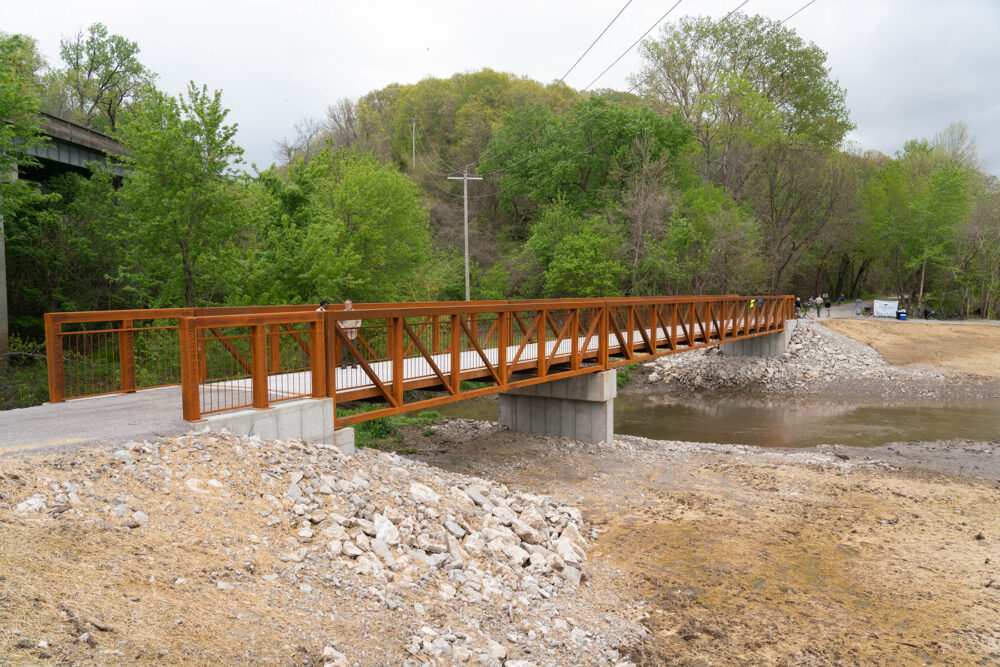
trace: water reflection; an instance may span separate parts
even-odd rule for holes
[[[648,396],[620,396],[615,399],[615,432],[658,439],[784,447],[806,447],[822,444],[841,444],[853,446],[876,446],[895,441],[965,438],[980,440],[1000,440],[1000,403],[994,400],[973,401],[888,403],[885,399],[873,398],[862,401],[792,401],[771,397],[689,396],[652,395]],[[497,400],[475,399],[445,406],[438,411],[449,416],[489,420],[497,420]]]

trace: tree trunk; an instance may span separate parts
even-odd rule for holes
[[[927,260],[926,251],[925,253],[921,268],[921,272],[917,302],[917,312],[921,312],[925,278]]]

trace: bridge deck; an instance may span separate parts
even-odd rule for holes
[[[276,374],[268,376],[268,397],[273,402],[297,398],[312,391],[312,377],[309,371]],[[244,404],[250,400],[252,389],[252,378],[224,381],[202,385],[202,392],[217,395],[212,399],[206,399],[207,403],[219,405],[221,400],[234,405]],[[355,397],[361,392],[368,393],[375,390],[375,383],[358,365],[348,368],[336,368],[336,396],[348,398]],[[422,357],[409,357],[403,361],[404,390],[432,387],[440,384],[429,362]],[[490,377],[489,370],[476,350],[467,350],[460,353],[460,370],[464,378]],[[552,365],[567,364],[572,359],[573,340],[546,342],[546,357]],[[392,361],[379,361],[368,365],[384,385],[394,382]],[[537,343],[526,344],[517,364],[518,369],[531,369],[537,365]],[[642,340],[641,332],[663,345],[668,339],[668,332],[662,328],[650,329],[632,330],[632,340]],[[430,356],[444,376],[451,375],[451,355],[446,352]],[[599,348],[597,337],[592,337],[583,353],[584,357],[595,358]],[[483,348],[483,353],[492,366],[498,364],[498,347]],[[608,335],[608,348],[612,355],[622,350],[616,335]],[[514,359],[520,346],[511,344],[507,349],[507,359]],[[676,352],[683,352],[702,345],[692,346],[678,342]],[[714,324],[708,324],[709,337],[717,332]],[[581,347],[585,342],[585,336],[577,338],[577,345]]]

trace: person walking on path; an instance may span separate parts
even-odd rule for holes
[[[860,297],[856,299],[856,315],[859,316],[862,314],[862,307],[863,303],[861,298]]]
[[[343,320],[339,323],[345,336],[353,345],[358,335],[358,329],[361,325],[361,321],[357,319]],[[341,366],[346,369],[347,367],[356,368],[357,364],[350,352],[347,345],[341,343]],[[351,300],[345,300],[344,305],[344,310],[349,311],[353,310],[353,304]]]
[[[827,310],[827,315],[829,319],[831,316],[831,311],[832,305],[831,301],[828,297],[823,304]]]

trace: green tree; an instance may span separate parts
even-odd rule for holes
[[[262,294],[266,301],[311,302],[319,299],[369,301],[399,301],[428,298],[436,288],[435,257],[431,246],[427,209],[421,204],[419,189],[397,170],[370,157],[343,150],[322,149],[308,163],[301,158],[289,166],[286,179],[271,171],[260,177],[277,201],[276,214],[254,232],[245,262],[247,279],[243,281],[249,297]]]
[[[113,133],[120,123],[122,112],[128,109],[151,87],[155,77],[138,59],[139,49],[137,43],[116,34],[110,34],[104,24],[96,23],[89,27],[86,36],[81,31],[72,39],[61,39],[60,51],[65,67],[49,76],[47,105],[51,111],[103,132]]]
[[[34,165],[37,161],[28,153],[31,148],[43,142],[38,112],[40,104],[37,72],[44,64],[32,38],[20,34],[10,35],[0,32],[0,121],[0,187],[7,191],[0,190],[0,195],[5,194],[10,197],[14,188],[12,174],[16,172],[18,165]]]
[[[829,76],[825,52],[813,44],[804,42],[793,30],[772,19],[737,13],[720,22],[707,17],[689,17],[664,25],[658,38],[645,40],[639,49],[645,63],[633,80],[643,95],[667,108],[676,109],[695,126],[709,173],[734,169],[738,157],[726,154],[733,145],[726,128],[744,123],[743,110],[730,104],[732,98],[752,91],[778,109],[782,131],[787,135],[808,138],[809,143],[835,148],[852,126],[848,117],[845,91]]]
[[[34,187],[17,180],[18,166],[38,164],[28,151],[42,142],[37,111],[39,106],[36,72],[43,64],[32,39],[23,35],[9,35],[0,31],[0,364],[5,364],[9,333],[6,246],[5,216],[41,197]]]
[[[186,93],[177,98],[155,91],[136,105],[130,122],[121,126],[118,136],[128,154],[124,161],[129,173],[120,191],[121,213],[125,219],[125,260],[119,277],[125,289],[134,292],[136,302],[149,306],[185,305],[190,307],[220,301],[227,288],[218,281],[218,251],[240,233],[242,214],[235,170],[243,150],[233,141],[238,127],[224,123],[229,111],[223,107],[220,90],[211,93],[190,83]]]
[[[899,294],[909,300],[915,298],[917,310],[922,309],[925,288],[932,273],[947,266],[954,256],[954,245],[959,226],[969,211],[971,203],[969,172],[948,162],[948,155],[936,150],[926,141],[912,141],[907,143],[900,155],[872,179],[865,193],[866,206],[874,238],[882,251]]]
[[[500,201],[516,207],[519,201],[529,200],[540,204],[561,197],[577,211],[600,210],[610,201],[619,198],[625,186],[620,177],[621,172],[632,172],[639,160],[660,160],[675,161],[685,155],[691,129],[678,117],[664,118],[648,109],[636,109],[613,103],[595,95],[573,105],[561,116],[544,106],[536,105],[510,114],[490,145],[487,156],[480,164],[481,171],[502,172]],[[631,148],[644,137],[649,138],[648,150],[638,153]]]

